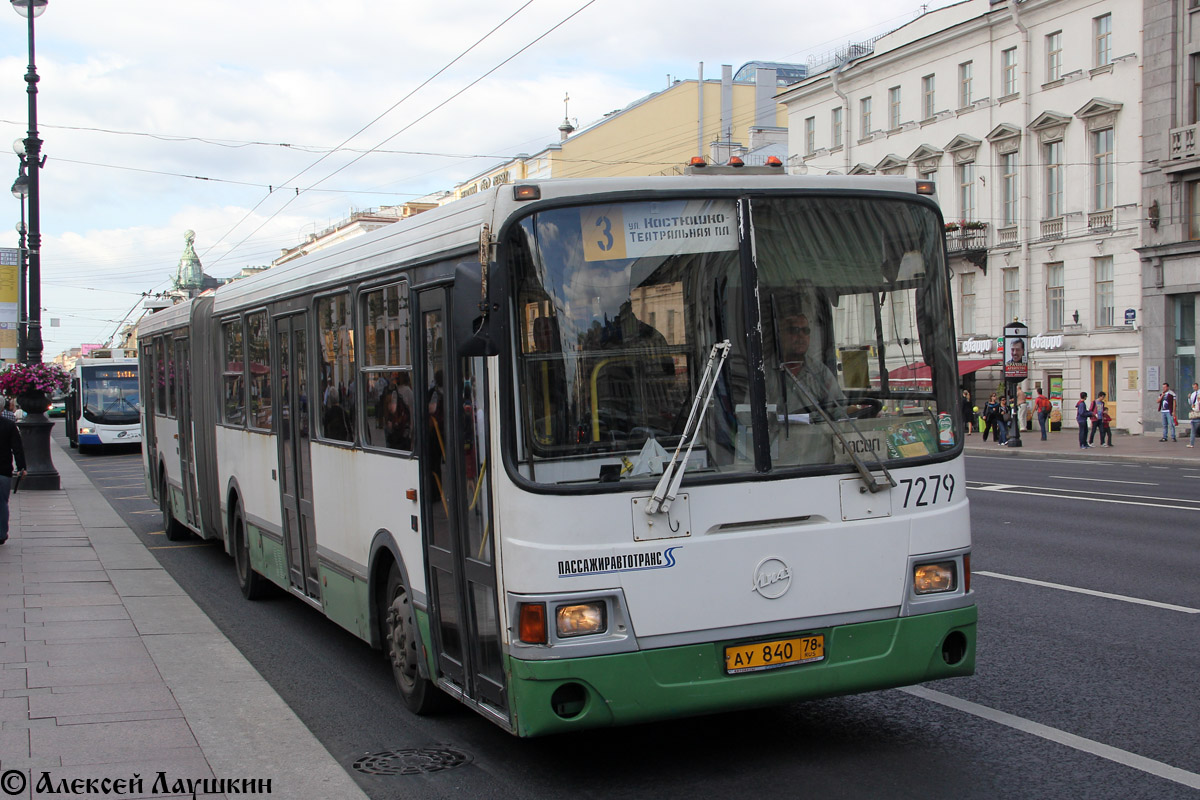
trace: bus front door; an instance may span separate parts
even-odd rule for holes
[[[425,423],[420,442],[422,477],[423,543],[426,557],[430,614],[440,678],[471,703],[507,719],[507,698],[502,658],[495,563],[487,439],[488,422],[484,358],[455,358],[444,289],[422,291],[419,298],[423,377],[422,399]]]
[[[291,586],[313,598],[321,598],[317,570],[314,515],[313,511],[307,368],[307,313],[301,313],[275,319],[276,358],[273,364],[275,392],[275,413],[279,445],[278,454],[283,526]]]
[[[188,524],[198,529],[200,527],[197,512],[197,499],[196,477],[194,468],[192,416],[190,381],[191,376],[189,339],[184,337],[174,339],[175,363],[179,377],[176,382],[178,423],[179,451],[182,487],[184,497],[186,520]]]

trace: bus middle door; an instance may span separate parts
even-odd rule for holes
[[[314,513],[313,509],[307,369],[307,312],[275,318],[276,356],[273,365],[276,403],[275,410],[279,447],[278,452],[283,528],[291,585],[311,598],[321,598],[317,569]]]
[[[191,376],[189,338],[180,336],[174,340],[176,370],[179,377],[176,382],[177,400],[179,453],[182,487],[184,498],[186,521],[196,528],[200,527],[197,511],[197,486],[194,465],[191,394],[190,385]]]

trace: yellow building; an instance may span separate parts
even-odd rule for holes
[[[648,95],[578,131],[567,118],[559,128],[562,140],[531,156],[523,155],[479,173],[455,187],[444,202],[449,202],[498,184],[538,178],[569,178],[680,174],[693,156],[702,155],[712,163],[724,163],[732,154],[742,157],[749,166],[763,162],[768,154],[786,159],[787,130],[785,109],[773,99],[777,89],[776,68],[742,69],[737,75],[755,75],[754,81],[734,80],[732,68],[725,66],[720,80],[675,80],[664,90]]]

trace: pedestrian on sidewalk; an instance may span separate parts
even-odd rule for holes
[[[1041,434],[1041,441],[1047,441],[1047,434],[1049,417],[1052,409],[1052,405],[1049,400],[1045,397],[1041,388],[1038,388],[1035,402],[1035,406]]]
[[[1027,394],[1023,386],[1019,385],[1017,389],[1016,396],[1015,414],[1018,430],[1022,431],[1026,430],[1026,420],[1028,416]]]
[[[1168,382],[1163,382],[1162,390],[1157,401],[1162,420],[1162,433],[1161,442],[1166,442],[1169,430],[1171,442],[1176,442],[1175,408],[1176,400],[1176,394],[1171,390]]]
[[[0,415],[0,545],[7,541],[9,528],[9,502],[13,473],[13,463],[15,459],[18,476],[24,476],[26,472],[26,464],[21,437],[16,423]]]
[[[1079,444],[1081,449],[1088,449],[1090,446],[1087,441],[1090,415],[1087,399],[1087,392],[1080,392],[1080,400],[1076,403],[1077,420],[1077,424],[1079,432]]]
[[[999,408],[996,393],[991,393],[989,401],[985,405],[982,414],[983,426],[982,437],[985,442],[988,438],[989,431],[993,431],[993,438],[996,438],[996,420]]]
[[[961,408],[966,432],[969,435],[978,427],[970,393],[967,389],[963,389],[962,394]]]
[[[0,416],[15,423],[18,419],[15,408],[15,398],[4,397],[3,400],[3,410],[0,410]]]
[[[1112,447],[1111,423],[1112,419],[1107,409],[1106,392],[1099,392],[1096,399],[1097,413],[1092,425],[1100,427],[1100,447]]]
[[[1194,382],[1192,385],[1192,391],[1189,397],[1189,419],[1191,432],[1190,435],[1190,441],[1187,447],[1194,447],[1197,434],[1197,429],[1200,428],[1200,384]]]
[[[1007,402],[1007,397],[1003,395],[1000,399],[996,416],[996,427],[997,433],[995,437],[998,445],[1005,446],[1008,442],[1008,430],[1009,426],[1013,421],[1012,411]]]
[[[1089,414],[1090,429],[1088,443],[1091,446],[1095,446],[1096,435],[1100,431],[1101,427],[1100,423],[1103,411],[1103,404],[1102,399],[1105,395],[1102,391],[1093,399],[1088,408]]]

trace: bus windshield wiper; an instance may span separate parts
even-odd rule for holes
[[[684,431],[670,460],[665,466],[663,473],[646,507],[645,514],[650,515],[668,511],[681,483],[687,462],[700,429],[720,374],[731,348],[730,339],[712,345],[706,367],[698,386]]]
[[[850,447],[836,416],[825,411],[825,407],[814,397],[808,387],[787,369],[786,365],[781,363],[779,367],[781,374],[787,377],[797,388],[804,399],[812,408],[821,410],[822,415],[829,424],[830,428],[841,443],[844,450],[853,461],[867,489],[872,493],[896,486],[896,482],[883,462],[875,452],[871,451],[878,467],[883,473],[885,481],[880,481],[871,471],[854,448]],[[844,406],[839,403],[833,403],[834,409],[838,414],[843,414],[860,440],[866,440],[865,436],[853,422]]]

